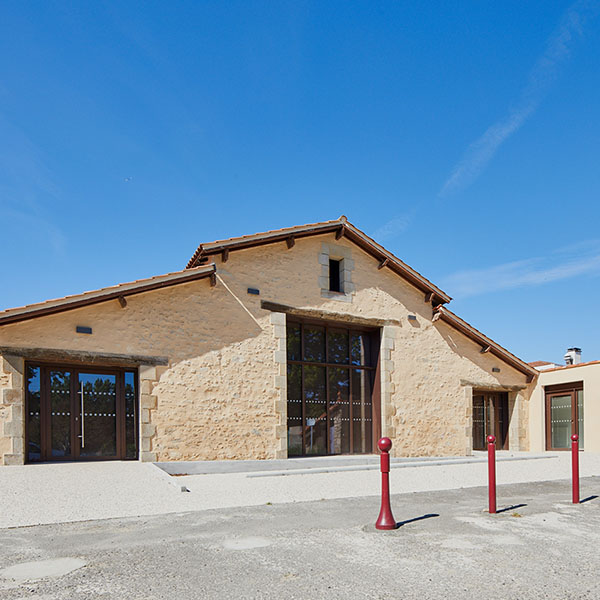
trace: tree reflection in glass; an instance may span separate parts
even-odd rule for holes
[[[325,375],[325,367],[305,365],[304,370],[305,421],[304,426],[304,435],[305,453],[308,455],[326,454],[327,450],[326,442],[327,438],[327,405]]]
[[[329,430],[330,434],[329,438],[330,442],[329,453],[332,454],[349,453],[351,450],[350,427],[349,379],[349,374],[348,369],[328,368],[329,390]]]

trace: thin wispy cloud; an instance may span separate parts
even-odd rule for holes
[[[503,290],[544,285],[549,283],[586,275],[600,275],[600,240],[593,240],[585,243],[586,252],[573,254],[573,247],[560,248],[547,257],[537,257],[496,265],[488,268],[459,271],[445,278],[442,282],[442,288],[447,289],[451,295],[457,298],[464,298]]]
[[[412,214],[405,214],[407,215],[398,216],[388,221],[374,232],[374,238],[381,241],[388,240],[398,235],[406,230],[410,225],[412,218]]]
[[[442,198],[467,187],[477,178],[503,143],[523,126],[526,121],[534,114],[557,76],[561,66],[571,54],[574,43],[582,35],[584,23],[599,12],[600,3],[596,1],[580,1],[575,3],[567,10],[554,34],[548,39],[545,51],[536,62],[529,75],[528,80],[515,106],[509,110],[508,114],[493,124],[476,140],[471,144],[440,190],[438,196]]]

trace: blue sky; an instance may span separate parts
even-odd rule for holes
[[[599,168],[600,144],[600,2],[478,1],[461,3],[371,2],[80,2],[4,1],[0,10],[0,186],[2,281],[0,307],[7,308],[183,268],[199,242],[339,217],[341,213],[455,298],[449,308],[525,360],[561,360],[567,346],[582,346],[584,360],[600,359],[599,321],[594,303],[600,292]]]

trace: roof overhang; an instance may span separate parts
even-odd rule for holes
[[[335,233],[337,239],[344,237],[351,241],[374,258],[379,261],[379,268],[387,268],[399,275],[423,292],[427,297],[427,301],[436,304],[443,304],[451,301],[451,297],[420,274],[384,248],[363,232],[347,221],[346,217],[342,216],[338,220],[293,227],[204,244],[200,245],[188,263],[187,268],[192,268],[201,264],[212,256],[221,254],[225,259],[231,251],[236,251],[279,242],[286,242],[289,249],[294,246],[295,240],[300,238],[331,233]]]
[[[133,295],[191,282],[214,276],[216,269],[215,264],[194,268],[135,281],[58,299],[7,310],[0,312],[0,326],[39,317],[58,313],[115,299],[122,299]]]
[[[447,323],[481,346],[481,352],[492,354],[523,374],[527,377],[527,383],[530,383],[539,373],[538,371],[483,334],[459,317],[443,306],[437,306],[434,310],[433,321],[441,320]]]

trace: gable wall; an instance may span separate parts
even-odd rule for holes
[[[472,387],[525,386],[525,376],[488,354],[480,354],[480,347],[443,322],[431,323],[432,307],[424,302],[424,294],[387,269],[377,270],[378,261],[345,239],[336,241],[333,234],[299,239],[289,251],[284,242],[230,253],[227,263],[214,256],[220,280],[214,288],[205,280],[129,297],[127,308],[122,309],[116,300],[37,319],[0,327],[0,346],[46,347],[111,353],[168,356],[169,367],[160,367],[142,383],[145,424],[144,457],[154,460],[237,458],[271,458],[285,456],[286,393],[285,382],[285,317],[260,309],[261,300],[325,311],[342,320],[349,315],[366,319],[386,319],[392,322],[382,328],[382,387],[383,433],[393,437],[395,455],[469,454]],[[341,300],[323,297],[319,280],[322,275],[323,243],[345,255],[354,292]],[[526,417],[524,392],[515,391],[512,396],[523,425]],[[75,334],[75,325],[92,326],[94,335]],[[247,294],[247,287],[260,288],[260,297]],[[522,433],[517,432],[522,446],[527,442]],[[416,314],[417,321],[408,321],[408,314]],[[492,367],[500,367],[500,373],[492,373]]]

